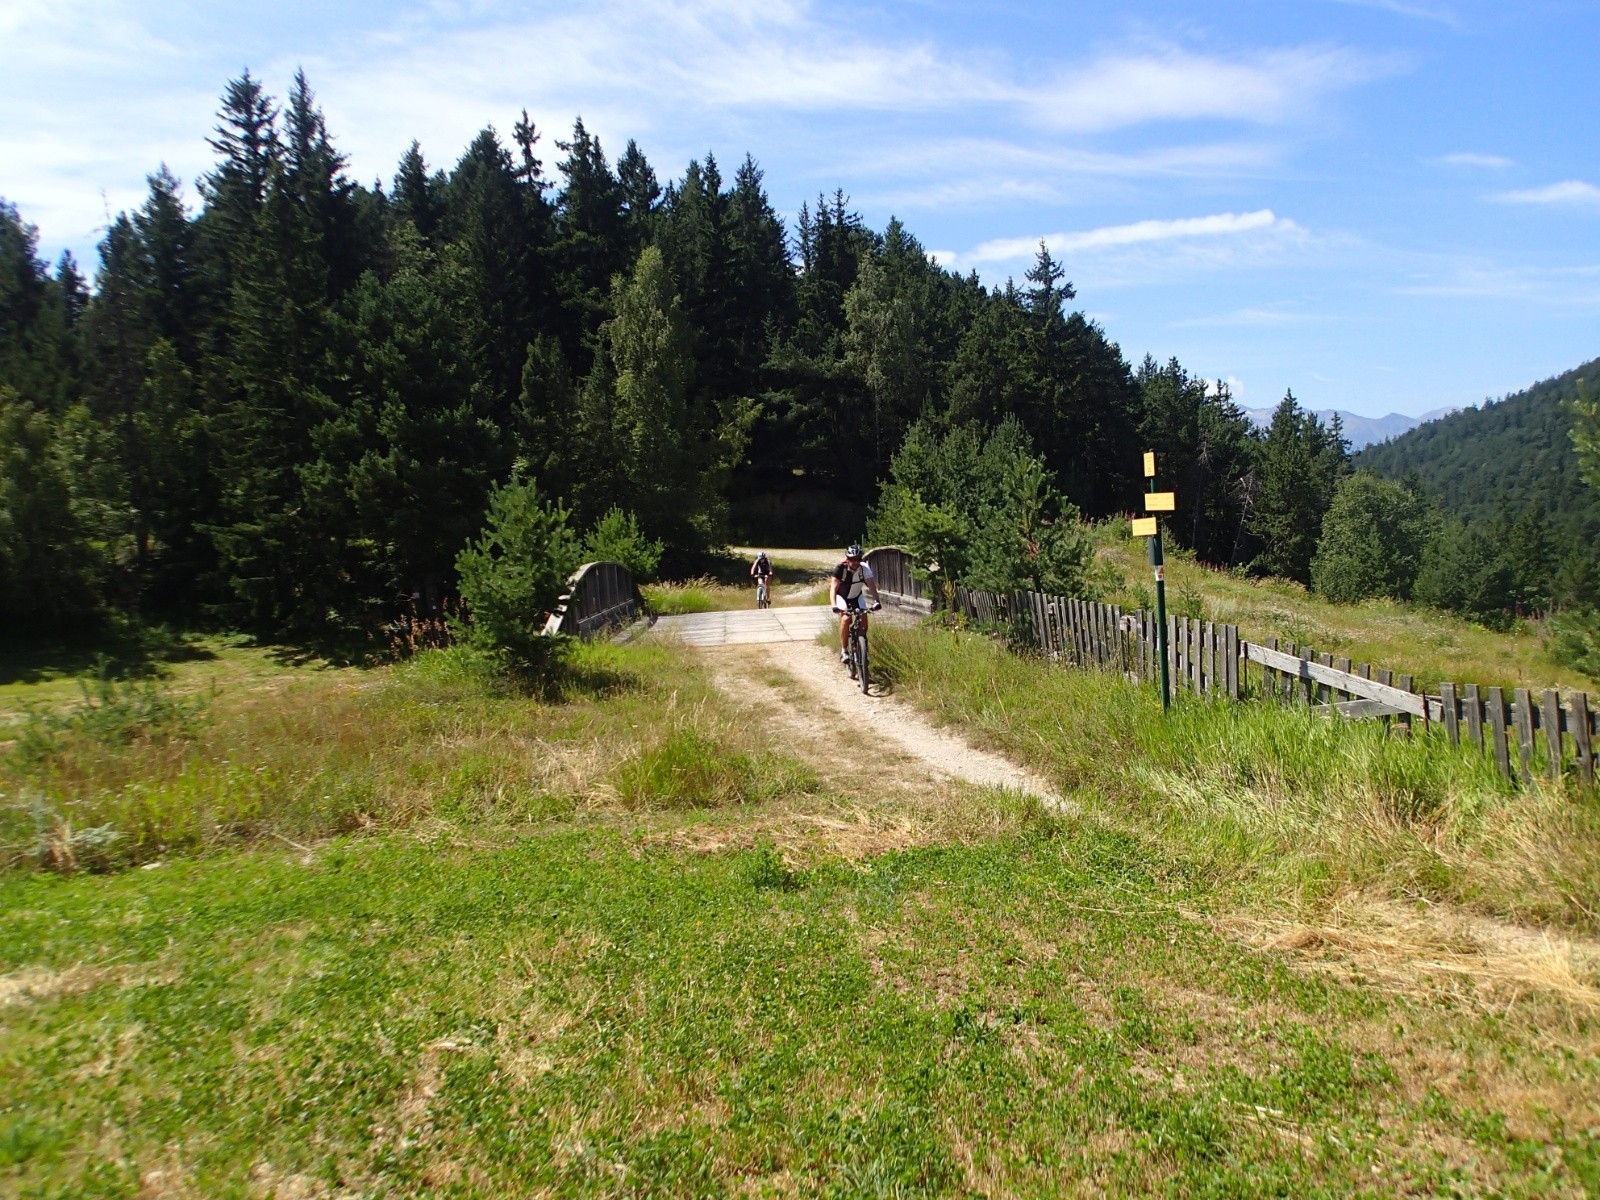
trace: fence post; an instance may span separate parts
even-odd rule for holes
[[[1240,660],[1240,643],[1238,626],[1226,625],[1226,638],[1227,688],[1230,699],[1237,701],[1240,697],[1240,679],[1242,664]]]
[[[1506,705],[1502,688],[1491,686],[1488,690],[1488,714],[1493,742],[1493,748],[1498,768],[1503,776],[1510,779],[1515,778],[1510,760],[1507,735],[1507,720]]]
[[[1465,684],[1464,692],[1467,709],[1468,735],[1471,741],[1482,750],[1484,744],[1483,727],[1483,708],[1478,686],[1474,684]]]
[[[1590,729],[1590,715],[1587,693],[1573,693],[1569,700],[1570,727],[1574,738],[1576,758],[1580,776],[1585,784],[1591,788],[1595,786],[1596,776]]]
[[[1452,746],[1458,747],[1460,743],[1459,715],[1457,708],[1456,685],[1452,682],[1441,682],[1441,705],[1443,712],[1443,720]]]
[[[1543,692],[1541,716],[1545,732],[1548,761],[1547,766],[1551,779],[1557,781],[1561,778],[1563,762],[1562,719],[1562,709],[1558,692],[1552,688]]]
[[[1515,720],[1522,782],[1528,785],[1532,780],[1532,765],[1534,746],[1533,714],[1529,689],[1519,688],[1514,690],[1514,716]]]

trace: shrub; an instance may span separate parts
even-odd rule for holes
[[[590,561],[615,561],[627,566],[637,583],[654,581],[664,549],[662,541],[645,539],[634,513],[613,506],[598,522],[585,541],[583,551]]]
[[[1311,567],[1313,589],[1335,603],[1353,603],[1376,595],[1401,599],[1409,596],[1418,572],[1427,531],[1427,508],[1421,496],[1400,483],[1381,478],[1369,472],[1358,472],[1342,481],[1323,520],[1321,537]]]
[[[1553,614],[1546,623],[1545,630],[1548,652],[1560,663],[1600,681],[1600,610],[1592,608],[1575,608]]]
[[[515,478],[491,493],[484,531],[456,557],[461,595],[471,618],[462,628],[465,638],[477,647],[500,654],[519,667],[537,669],[547,664],[557,652],[556,640],[542,637],[543,621],[581,557],[578,540],[569,527],[566,508],[540,500],[535,481]]]
[[[159,742],[192,735],[201,721],[206,702],[200,697],[176,697],[150,680],[117,681],[104,668],[95,679],[78,681],[82,696],[78,703],[63,711],[32,710],[17,731],[11,753],[23,765],[37,765],[59,754],[69,742],[80,739],[106,745],[129,745],[137,741]]]

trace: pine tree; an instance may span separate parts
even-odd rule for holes
[[[396,219],[410,222],[426,244],[431,246],[444,219],[445,206],[442,193],[448,183],[441,174],[429,175],[419,142],[414,140],[403,156],[395,174],[393,186],[392,211]]]
[[[1261,548],[1252,565],[1256,572],[1311,583],[1310,568],[1321,526],[1338,482],[1346,470],[1347,450],[1338,425],[1324,426],[1316,416],[1301,409],[1290,391],[1277,407],[1261,448],[1256,487],[1248,519],[1249,532]]]
[[[55,421],[9,387],[0,383],[0,597],[12,628],[29,629],[74,622],[96,608],[94,555],[81,529]]]
[[[562,314],[563,340],[570,359],[587,362],[586,348],[608,313],[608,290],[612,277],[630,266],[623,190],[609,167],[599,140],[590,134],[579,117],[575,122],[571,141],[556,143],[567,155],[558,167],[567,180],[556,205],[556,237],[550,253],[555,273],[554,286]]]
[[[645,245],[655,240],[662,192],[654,170],[634,140],[630,139],[624,152],[617,161],[617,181],[621,193],[626,235],[625,242],[632,262]]]
[[[543,314],[541,245],[537,239],[538,225],[530,216],[543,199],[527,194],[539,187],[522,182],[511,158],[492,128],[481,131],[455,168],[449,186],[449,246],[442,257],[465,344],[467,365],[483,406],[500,425],[509,422],[513,399],[519,394],[526,349],[539,331]]]

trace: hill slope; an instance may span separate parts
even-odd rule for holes
[[[1555,531],[1568,545],[1600,543],[1600,493],[1582,483],[1569,436],[1570,420],[1560,402],[1576,393],[1578,379],[1587,378],[1592,386],[1600,383],[1600,358],[1483,407],[1461,410],[1359,452],[1353,463],[1396,479],[1413,470],[1450,514],[1475,520],[1491,516],[1508,506],[1518,512],[1533,498],[1545,504]]]
[[[1417,417],[1394,412],[1382,417],[1367,417],[1341,410],[1316,410],[1315,415],[1327,425],[1335,415],[1341,419],[1344,433],[1352,451],[1360,451],[1366,447],[1403,434],[1426,422],[1457,410],[1451,409],[1437,409]],[[1270,425],[1276,406],[1245,409],[1245,413],[1256,426],[1264,428]]]

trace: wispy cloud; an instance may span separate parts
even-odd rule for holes
[[[1586,308],[1600,306],[1600,265],[1587,265],[1550,269],[1477,263],[1465,263],[1435,279],[1427,279],[1395,289],[1401,295],[1460,299],[1533,302],[1557,308]]]
[[[1496,202],[1518,204],[1547,205],[1576,205],[1593,206],[1600,205],[1600,187],[1584,181],[1568,180],[1539,188],[1506,192],[1492,197]]]
[[[1309,47],[1239,58],[1219,58],[1175,48],[1136,55],[1113,55],[1062,74],[1057,81],[1030,92],[1027,102],[1041,124],[1079,132],[1106,130],[1159,121],[1220,119],[1255,124],[1275,124],[1298,116],[1329,91],[1379,78],[1404,68],[1399,57],[1369,55],[1338,47]]]
[[[1426,3],[1419,0],[1333,0],[1344,5],[1385,11],[1396,15],[1438,23],[1453,28],[1461,28],[1461,20],[1451,7],[1438,3]]]
[[[1515,161],[1509,158],[1497,155],[1466,152],[1457,152],[1444,155],[1431,160],[1434,164],[1455,167],[1481,168],[1491,170],[1500,170],[1507,169],[1515,165]]]
[[[1173,328],[1254,328],[1283,327],[1304,324],[1311,319],[1308,315],[1287,310],[1255,307],[1244,307],[1226,313],[1188,318],[1173,322]]]
[[[1042,240],[1053,255],[1063,256],[1086,251],[1103,250],[1179,240],[1206,239],[1262,232],[1296,235],[1304,232],[1293,221],[1278,217],[1269,209],[1244,214],[1224,213],[1201,217],[1143,221],[1082,231],[990,240],[959,257],[963,266],[1020,260],[1032,257]]]

